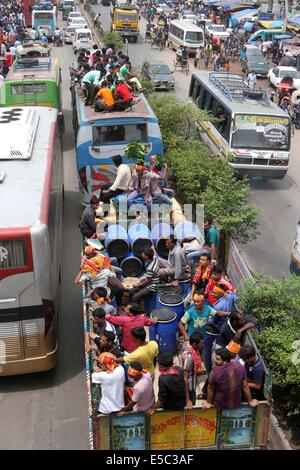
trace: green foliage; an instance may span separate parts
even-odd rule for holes
[[[300,414],[300,353],[295,355],[293,342],[299,340],[300,302],[300,279],[295,276],[289,276],[279,280],[259,274],[247,281],[240,297],[239,304],[245,313],[251,313],[257,320],[258,333],[255,339],[262,354],[272,373],[273,381],[273,395],[277,403],[287,416],[292,417]],[[298,360],[294,360],[298,355]]]
[[[185,203],[192,204],[203,203],[205,210],[205,215],[216,220],[228,236],[232,236],[238,241],[244,243],[257,236],[257,215],[259,210],[247,203],[249,188],[246,181],[237,180],[233,169],[224,161],[218,158],[214,158],[205,144],[194,138],[180,142],[180,148],[176,147],[170,148],[167,153],[167,161],[170,169],[170,173],[176,184],[177,192],[180,200]]]
[[[180,101],[173,95],[160,96],[156,95],[150,98],[150,104],[158,118],[164,144],[165,150],[175,147],[186,141],[187,138],[196,137],[196,132],[195,121],[208,120],[212,119],[208,114],[196,107],[192,102],[186,101],[187,102]]]
[[[153,81],[144,74],[142,74],[140,78],[140,80],[142,87],[144,90],[144,92],[145,96],[149,97],[151,95],[155,92],[155,85]],[[149,68],[149,62],[145,61],[144,62],[142,65],[142,69],[146,69]]]
[[[138,165],[142,165],[144,164],[145,156],[147,152],[147,146],[138,141],[134,140],[127,145],[127,146],[125,150],[125,155],[128,160],[134,160]]]
[[[117,32],[115,31],[110,31],[112,32],[107,32],[103,34],[102,39],[105,47],[106,47],[110,44],[114,44],[116,48],[117,51],[122,51],[124,47],[124,44],[122,36]]]

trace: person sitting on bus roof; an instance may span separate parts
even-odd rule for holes
[[[101,385],[101,397],[99,405],[99,413],[108,414],[120,411],[125,406],[124,399],[124,391],[125,375],[124,368],[116,362],[116,356],[107,352],[101,354],[98,359],[98,363],[100,367],[94,366],[94,372],[92,375],[92,382]]]
[[[114,105],[115,103],[112,91],[108,88],[108,83],[104,80],[101,85],[99,90],[95,98],[94,104],[95,106],[95,111],[98,112],[109,112],[113,110],[114,109]]]
[[[105,203],[110,203],[111,198],[128,192],[130,186],[131,180],[131,174],[130,167],[123,163],[122,155],[116,155],[112,157],[113,165],[117,168],[117,174],[115,180],[113,184],[107,188],[103,187],[101,193],[100,199]]]
[[[140,363],[136,361],[131,363],[128,369],[128,378],[133,387],[133,393],[130,401],[121,411],[117,413],[117,416],[122,416],[128,411],[133,410],[133,412],[144,412],[153,406],[155,402],[155,398],[154,393],[152,377],[146,369],[144,369]]]
[[[122,111],[127,109],[131,109],[134,103],[134,98],[130,90],[129,89],[128,85],[120,80],[116,80],[115,84],[116,86],[114,93],[115,105],[115,109],[118,110]]]
[[[96,93],[96,89],[95,87],[100,85],[101,77],[101,72],[96,70],[91,70],[85,74],[81,82],[87,92],[85,103],[85,106],[89,106],[88,105],[92,106],[94,101],[94,98]]]
[[[130,71],[131,69],[131,62],[127,59],[120,69],[120,80],[125,81],[131,85],[134,85],[136,89],[138,92],[142,92],[143,90],[142,86],[139,80],[138,79],[136,74],[134,74]]]

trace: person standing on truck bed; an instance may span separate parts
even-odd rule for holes
[[[147,370],[143,369],[141,364],[138,362],[132,362],[128,369],[128,377],[129,381],[133,384],[133,392],[131,400],[121,411],[117,413],[117,416],[122,416],[128,411],[133,410],[133,412],[144,412],[154,405],[155,400],[152,377]]]
[[[122,155],[116,155],[112,157],[113,165],[117,168],[117,174],[114,182],[109,188],[105,189],[105,187],[102,189],[100,199],[105,203],[110,203],[111,198],[128,192],[131,181],[131,171],[129,166],[123,163]]]

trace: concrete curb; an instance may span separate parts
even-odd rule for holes
[[[270,418],[270,440],[269,449],[272,450],[293,450],[288,441],[281,428],[280,427],[277,419],[273,413],[271,413]]]

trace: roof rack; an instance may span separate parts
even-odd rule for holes
[[[224,72],[213,72],[209,74],[209,81],[215,85],[230,101],[236,100],[240,101],[244,101],[245,99],[262,100],[268,103],[270,102],[269,98],[265,90],[259,87],[252,88],[246,83],[245,79],[242,75],[236,74],[232,74]]]
[[[39,60],[40,58],[32,57],[26,57],[22,58],[17,58],[13,65],[13,69],[14,71],[18,71],[26,69],[30,69],[49,70],[51,66],[51,57],[42,58],[44,60]]]

